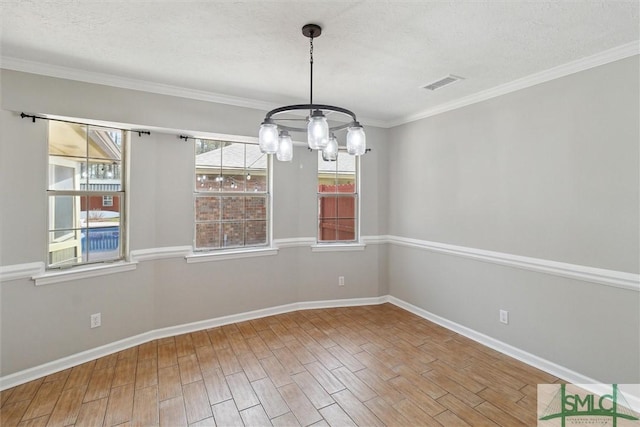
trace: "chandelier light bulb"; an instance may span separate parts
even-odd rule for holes
[[[308,137],[308,146],[313,150],[320,150],[327,146],[329,138],[329,127],[325,116],[320,110],[316,110],[310,115],[307,129]]]
[[[274,154],[277,152],[279,143],[278,138],[278,130],[277,125],[270,120],[266,119],[260,126],[259,135],[259,143],[260,149],[262,153],[270,154]]]
[[[338,156],[338,144],[337,139],[334,134],[331,134],[327,145],[322,151],[322,156],[324,161],[336,161]]]
[[[281,131],[279,137],[279,142],[278,149],[276,155],[277,160],[282,161],[291,161],[293,157],[293,145],[291,137],[287,131]]]
[[[363,155],[366,151],[366,138],[364,130],[358,122],[354,122],[348,129],[347,138],[347,151],[349,154],[358,156]]]

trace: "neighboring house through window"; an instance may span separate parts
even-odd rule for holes
[[[270,241],[269,230],[270,182],[269,157],[261,152],[257,144],[214,140],[195,139],[195,232],[194,245],[196,250],[238,248],[268,246]]]
[[[339,151],[337,161],[324,161],[319,150],[318,155],[318,187],[317,191],[318,205],[318,232],[317,239],[319,243],[353,243],[359,241],[358,220],[359,205],[358,190],[359,156],[353,156],[343,151]]]
[[[50,120],[48,131],[48,217],[48,268],[116,260],[124,257],[123,241],[124,185],[123,167],[125,131],[89,125]]]

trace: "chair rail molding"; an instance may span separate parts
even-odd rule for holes
[[[429,241],[391,235],[387,237],[387,241],[393,245],[412,248],[456,256],[522,269],[604,285],[640,292],[640,274],[598,268],[549,260],[487,250]]]

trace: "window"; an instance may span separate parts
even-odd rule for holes
[[[195,250],[222,249],[267,246],[270,240],[269,233],[270,188],[269,157],[261,152],[257,144],[213,140],[195,139]]]
[[[337,161],[327,161],[323,160],[321,151],[318,151],[318,234],[317,239],[319,243],[332,243],[359,242],[358,221],[359,203],[358,198],[358,182],[359,156],[352,156],[344,151],[339,151]]]
[[[47,264],[48,268],[117,260],[123,258],[124,250],[123,246],[124,190],[123,164],[124,158],[124,131],[87,125],[50,120],[48,131],[48,233],[48,247]]]

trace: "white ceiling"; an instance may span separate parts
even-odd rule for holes
[[[2,18],[1,50],[3,65],[34,62],[72,70],[143,81],[240,98],[245,104],[265,109],[285,104],[308,102],[309,80],[309,40],[300,34],[302,25],[312,22],[323,26],[323,34],[314,41],[314,101],[352,109],[363,122],[386,125],[400,122],[447,104],[537,73],[638,41],[639,37],[639,1],[345,1],[136,1],[1,1]],[[433,93],[420,87],[450,73],[466,79]]]

